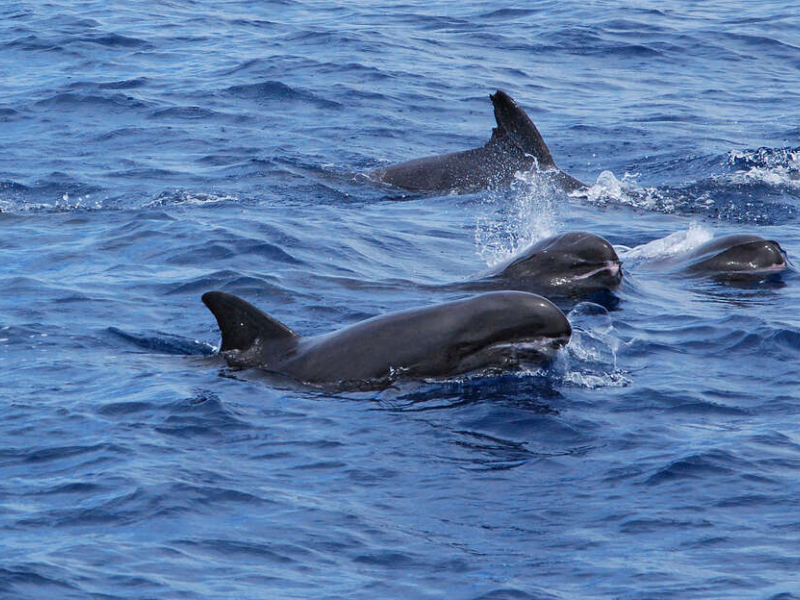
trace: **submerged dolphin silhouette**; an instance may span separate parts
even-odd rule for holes
[[[371,178],[401,188],[418,191],[455,191],[463,193],[488,188],[509,185],[517,171],[528,171],[537,165],[540,170],[546,171],[555,182],[568,192],[587,187],[583,183],[562,171],[557,167],[549,150],[537,128],[522,108],[505,92],[498,90],[490,97],[493,103],[497,127],[493,129],[492,137],[484,146],[475,149],[417,159],[377,169],[368,174]]]
[[[399,376],[416,377],[445,377],[488,368],[505,369],[514,368],[522,362],[540,361],[568,342],[572,328],[563,313],[547,299],[531,293],[508,291],[482,294],[471,298],[383,315],[360,322],[331,333],[309,337],[300,337],[289,328],[238,297],[222,292],[208,292],[201,298],[216,318],[222,335],[221,353],[232,367],[257,367],[292,377],[307,383],[379,383]]]

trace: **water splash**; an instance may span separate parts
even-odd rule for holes
[[[557,357],[554,368],[565,384],[592,389],[603,387],[622,387],[630,384],[631,380],[617,364],[617,355],[621,342],[615,334],[615,330],[610,313],[602,306],[589,302],[581,302],[567,315],[574,331],[569,343]]]
[[[31,202],[23,200],[20,204],[10,200],[0,199],[0,210],[7,212],[33,213],[38,212],[62,212],[102,210],[107,207],[105,201],[94,199],[91,194],[81,195],[70,197],[69,193],[65,192],[53,202]]]
[[[143,208],[150,208],[170,206],[199,206],[222,203],[233,202],[239,202],[239,198],[233,195],[219,195],[212,193],[192,192],[180,190],[162,193],[156,198],[143,204]]]
[[[646,261],[667,258],[688,252],[712,239],[714,235],[711,229],[692,220],[688,229],[672,233],[663,238],[657,239],[642,245],[631,248],[620,246],[615,247],[621,259],[626,262],[637,261]]]
[[[516,254],[519,250],[541,239],[553,235],[557,232],[558,212],[554,201],[562,192],[547,175],[534,168],[527,172],[517,172],[509,190],[489,192],[484,203],[488,210],[476,217],[475,242],[478,255],[490,266],[497,264]]]
[[[586,189],[577,190],[570,195],[571,198],[578,198],[597,205],[616,204],[626,205],[645,210],[667,213],[674,213],[676,208],[674,200],[657,188],[644,188],[638,185],[637,180],[638,174],[626,173],[620,181],[611,171],[602,171],[598,177],[595,184]]]

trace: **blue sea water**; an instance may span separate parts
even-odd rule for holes
[[[562,0],[497,6],[483,2],[127,1],[11,1],[0,12],[0,598],[149,598],[774,599],[800,598],[800,286],[795,273],[749,287],[658,272],[651,261],[726,233],[751,232],[779,241],[794,261],[800,258],[800,17],[791,2]],[[322,333],[377,314],[454,298],[434,285],[466,278],[547,234],[577,229],[600,233],[618,246],[627,272],[615,311],[581,304],[571,315],[574,339],[546,370],[440,381],[401,381],[384,391],[337,394],[227,370],[215,353],[219,330],[199,296],[215,288],[242,296],[304,334]],[[411,194],[371,184],[360,175],[377,165],[483,145],[494,124],[489,94],[499,87],[513,96],[537,123],[561,168],[592,185],[585,197],[571,198],[550,188],[535,174],[521,174],[511,189],[464,195]]]

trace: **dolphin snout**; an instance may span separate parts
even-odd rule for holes
[[[769,257],[768,261],[773,267],[782,268],[786,266],[787,260],[787,254],[780,245],[780,244],[774,241],[767,241],[765,244],[765,254]]]

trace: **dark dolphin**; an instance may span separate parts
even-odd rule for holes
[[[734,234],[712,239],[686,254],[662,261],[659,265],[699,275],[711,275],[719,278],[736,279],[747,279],[779,273],[788,267],[786,254],[778,243],[754,234]]]
[[[416,283],[408,280],[391,280],[384,283],[370,284],[354,279],[337,279],[360,289],[377,285],[382,289],[411,288],[436,292],[451,292],[456,293],[507,290],[525,291],[545,296],[563,310],[569,310],[576,300],[591,300],[610,309],[618,305],[619,299],[612,293],[621,286],[623,275],[620,258],[610,243],[600,236],[587,232],[576,231],[558,234],[533,243],[504,262],[464,280],[435,284]]]
[[[498,90],[491,98],[497,125],[493,130],[491,139],[481,148],[417,159],[377,169],[368,174],[371,178],[401,188],[417,191],[452,191],[464,193],[489,188],[507,186],[512,182],[516,171],[530,171],[536,164],[541,171],[546,171],[556,183],[568,192],[587,187],[583,183],[562,171],[557,167],[549,150],[537,128],[522,108],[505,92]]]
[[[572,330],[564,314],[548,300],[538,295],[523,292],[508,291],[487,293],[461,300],[388,314],[363,321],[331,333],[310,337],[302,337],[242,299],[224,292],[208,292],[201,298],[217,319],[222,336],[220,352],[231,366],[260,368],[308,383],[356,384],[360,387],[383,384],[397,377],[445,377],[483,369],[508,369],[529,361],[540,361],[568,342]]]
[[[523,290],[551,297],[569,297],[580,296],[598,291],[616,289],[621,284],[622,276],[621,262],[612,245],[602,237],[588,232],[567,232],[543,239],[531,245],[520,253],[467,283],[483,284],[495,288]]]

